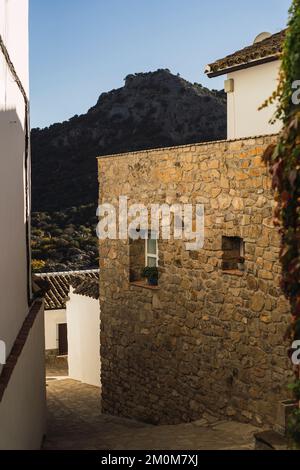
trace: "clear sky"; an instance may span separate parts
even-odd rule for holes
[[[179,73],[183,78],[200,83],[211,88],[223,89],[223,78],[207,79],[203,72],[206,64],[224,56],[252,43],[256,35],[262,31],[277,32],[286,26],[288,8],[292,0],[89,0],[30,0],[30,62],[31,84],[31,127],[41,127],[68,119],[74,115],[84,113],[95,103],[102,92],[123,86],[123,79],[130,73],[153,71],[159,68],[169,68],[174,74]]]

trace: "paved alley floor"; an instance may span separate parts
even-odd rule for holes
[[[217,421],[212,417],[208,415],[206,419],[194,423],[168,426],[154,426],[113,416],[101,415],[100,406],[100,389],[68,379],[57,379],[53,378],[47,380],[48,416],[48,432],[43,449],[48,450],[168,450],[246,450],[254,448],[254,434],[258,429],[250,425],[225,421]]]

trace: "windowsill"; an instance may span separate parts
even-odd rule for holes
[[[136,281],[130,282],[130,286],[132,286],[146,289],[151,290],[159,290],[159,286],[153,286],[149,285],[146,281],[140,280],[142,281]]]
[[[234,276],[238,276],[242,277],[243,276],[245,271],[235,270],[222,270],[222,273],[225,274]]]

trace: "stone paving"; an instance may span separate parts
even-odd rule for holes
[[[68,375],[68,361],[67,356],[50,356],[46,357],[46,376],[49,377],[57,377],[55,376],[63,377],[61,376],[67,377]]]
[[[166,450],[245,450],[254,449],[254,434],[258,429],[250,425],[233,422],[216,420],[213,416],[206,414],[203,419],[195,423],[167,426],[156,426],[116,417],[101,414],[100,405],[100,389],[71,380],[50,377],[47,381],[48,415],[48,431],[43,448],[47,450]]]

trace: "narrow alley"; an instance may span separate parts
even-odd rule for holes
[[[258,429],[250,425],[233,422],[219,421],[210,415],[205,415],[205,419],[193,423],[169,426],[155,426],[121,418],[101,414],[100,405],[99,388],[87,385],[62,377],[48,377],[47,382],[48,420],[48,433],[42,449],[49,450],[177,450],[248,450],[254,449],[254,434]]]

